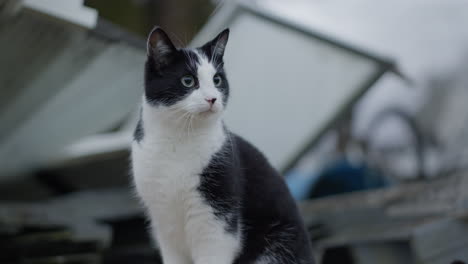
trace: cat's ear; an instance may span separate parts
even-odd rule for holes
[[[215,37],[215,38],[204,45],[203,48],[211,57],[212,59],[221,58],[223,57],[229,36],[229,32],[230,32],[228,28],[224,30]]]
[[[155,27],[150,33],[148,37],[147,44],[147,55],[153,58],[158,67],[165,65],[169,63],[172,56],[175,52],[177,50],[166,33],[159,27]]]

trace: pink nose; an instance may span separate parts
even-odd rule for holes
[[[218,98],[206,98],[204,99],[212,105],[214,104],[217,99]]]

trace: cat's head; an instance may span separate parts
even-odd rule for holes
[[[182,48],[176,48],[166,33],[161,28],[157,27],[150,32],[147,43],[147,59],[145,73],[145,98],[149,105],[174,116],[185,114],[207,119],[219,117],[226,105],[229,94],[229,85],[224,71],[223,60],[224,51],[228,40],[229,30],[224,30],[212,40],[200,47],[194,49]]]

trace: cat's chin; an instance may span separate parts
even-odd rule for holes
[[[215,119],[217,118],[221,115],[221,111],[219,110],[210,109],[208,110],[207,110],[200,112],[197,114],[200,118],[205,119]]]

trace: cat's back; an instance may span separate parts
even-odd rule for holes
[[[247,184],[246,188],[251,189],[255,188],[278,194],[278,192],[285,193],[286,196],[290,196],[287,188],[282,177],[271,165],[263,153],[252,144],[245,139],[238,135],[231,133],[231,137],[235,144],[235,151],[240,162],[243,175]]]

